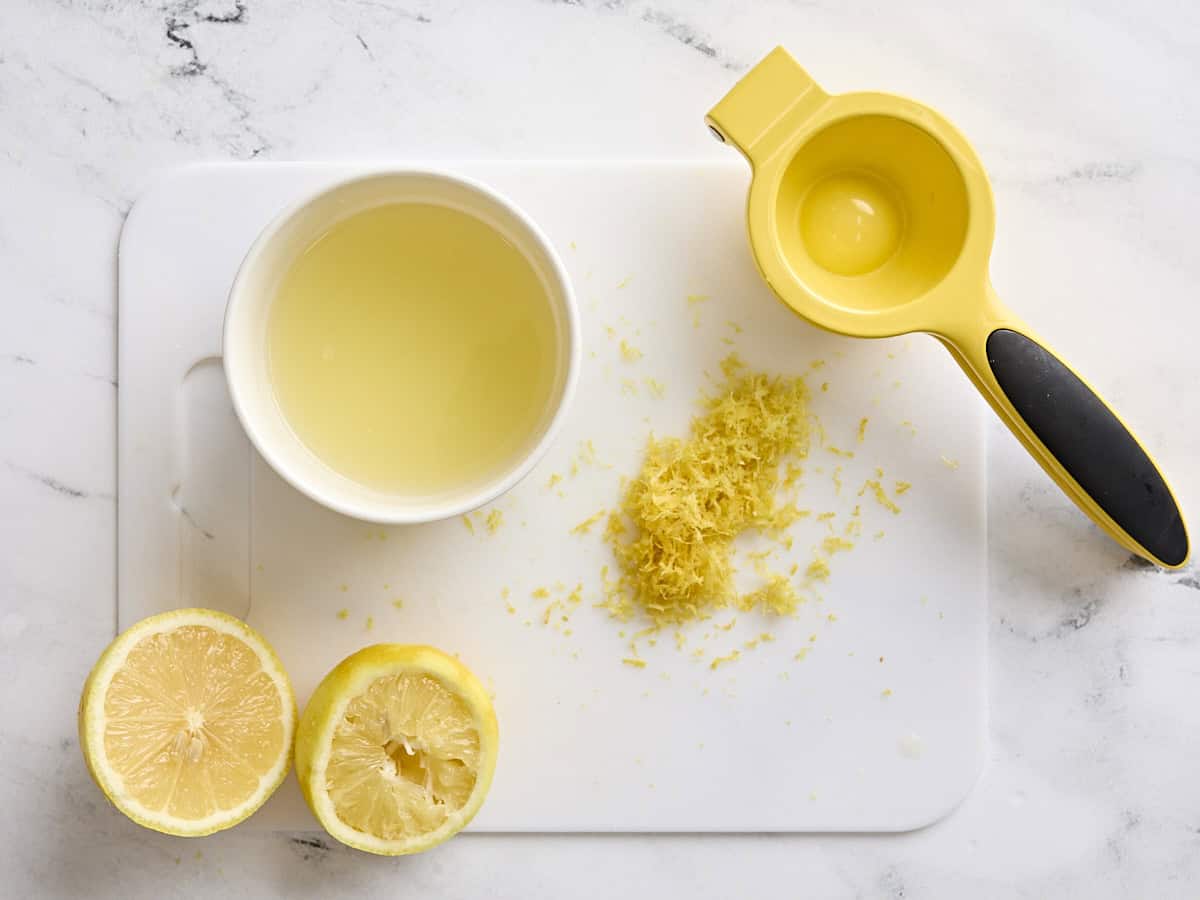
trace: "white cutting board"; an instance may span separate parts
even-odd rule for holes
[[[612,163],[456,163],[448,168],[481,179],[525,208],[557,246],[578,290],[584,332],[583,377],[561,437],[532,476],[492,506],[504,515],[495,533],[453,522],[381,529],[323,510],[287,486],[250,449],[231,411],[218,357],[226,291],[248,245],[270,217],[308,192],[367,167],[342,164],[253,164],[192,167],[163,176],[134,206],[121,236],[119,269],[119,625],[181,605],[206,605],[243,615],[274,644],[292,675],[301,705],[323,674],[349,652],[378,641],[425,642],[459,654],[494,690],[503,746],[492,792],[474,827],[494,831],[718,831],[907,830],[948,814],[971,789],[984,756],[986,613],[983,406],[942,349],[927,337],[858,342],[819,332],[788,312],[760,281],[747,248],[742,214],[749,172],[733,159],[728,164]],[[644,670],[621,663],[637,624],[621,625],[594,607],[608,553],[597,535],[569,535],[570,528],[618,499],[620,476],[636,472],[647,433],[684,434],[706,380],[733,346],[753,369],[805,374],[829,442],[856,454],[848,460],[814,445],[799,505],[835,513],[839,532],[857,502],[865,525],[857,547],[831,559],[832,578],[795,619],[773,619],[727,614],[688,630],[683,652],[670,634],[639,648]],[[252,821],[262,828],[315,828],[291,780]],[[534,588],[584,584],[585,598],[567,622],[546,624]],[[776,571],[807,564],[828,526],[814,519],[796,524],[793,552],[769,560]],[[912,482],[896,516],[856,490],[880,466],[886,484]],[[590,439],[602,465],[583,464],[572,478],[571,461]],[[743,657],[714,671],[709,660],[739,646]],[[645,353],[637,362],[622,359],[620,338]],[[747,651],[742,644],[765,630],[776,639]],[[655,397],[644,379],[661,381],[666,395]],[[855,434],[863,416],[870,419],[861,444]],[[565,477],[555,490],[545,487],[553,472]],[[687,294],[709,297],[689,307]],[[747,562],[745,585],[757,583]]]

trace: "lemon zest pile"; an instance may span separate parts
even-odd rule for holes
[[[628,483],[621,509],[632,526],[626,541],[622,519],[611,516],[605,533],[623,572],[615,591],[605,590],[609,610],[622,619],[632,610],[622,601],[612,605],[613,597],[626,597],[658,627],[696,620],[712,609],[734,605],[746,609],[760,607],[773,614],[793,613],[801,599],[782,576],[743,598],[733,585],[733,538],[746,530],[777,531],[802,516],[792,504],[778,508],[775,497],[781,464],[791,457],[804,457],[808,452],[807,391],[801,378],[771,378],[763,374],[737,375],[746,365],[733,353],[720,363],[728,382],[705,402],[705,413],[693,420],[689,438],[650,439],[640,474]]]

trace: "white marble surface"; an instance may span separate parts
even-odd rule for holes
[[[783,42],[831,89],[884,88],[921,97],[944,111],[972,138],[995,179],[999,220],[993,277],[1000,292],[1102,390],[1157,454],[1193,517],[1200,508],[1200,370],[1195,209],[1200,187],[1200,8],[1189,2],[837,2],[687,3],[677,0],[558,3],[393,3],[380,0],[4,0],[0,7],[0,439],[0,864],[6,896],[490,896],[1141,897],[1192,897],[1200,893],[1200,703],[1200,579],[1195,571],[1162,574],[1136,564],[1082,520],[997,425],[990,434],[991,625],[991,757],[976,792],[947,821],[908,836],[464,837],[433,854],[401,861],[366,858],[314,836],[234,832],[192,843],[144,832],[106,807],[86,776],[75,740],[74,713],[80,682],[114,627],[114,248],[124,213],[155,172],[182,161],[258,157],[706,157],[725,152],[707,138],[699,117],[741,71],[774,43]]]

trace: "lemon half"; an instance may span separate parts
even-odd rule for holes
[[[382,644],[367,647],[342,661],[321,682],[304,711],[297,732],[295,759],[298,779],[310,809],[331,837],[357,849],[384,855],[410,854],[429,849],[460,831],[480,809],[492,781],[498,746],[498,728],[490,697],[475,676],[459,662],[433,647]]]
[[[80,743],[87,766],[100,789],[121,812],[145,827],[171,834],[197,837],[233,826],[257,810],[282,782],[289,765],[297,715],[291,684],[274,652],[260,634],[236,618],[208,609],[181,609],[143,619],[116,638],[102,654],[84,685],[78,719]]]

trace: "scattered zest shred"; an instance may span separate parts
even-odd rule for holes
[[[858,493],[860,497],[869,490],[879,504],[894,514],[899,514],[901,511],[899,506],[888,496],[879,479],[868,479]]]
[[[854,543],[839,537],[833,536],[823,539],[822,547],[827,554],[831,555],[837,552],[853,549]]]
[[[756,590],[738,598],[736,606],[745,611],[760,609],[764,612],[782,615],[793,611],[799,606],[801,599],[788,578],[781,575],[773,575],[767,583]]]
[[[806,570],[806,575],[810,580],[819,581],[827,581],[830,575],[830,571],[827,563],[823,558],[817,557],[809,564]]]
[[[605,517],[607,514],[607,510],[601,510],[579,523],[570,530],[570,534],[588,534],[592,526]]]
[[[734,661],[741,655],[740,651],[735,649],[727,655],[714,658],[710,663],[709,670],[715,670],[727,663]]]

